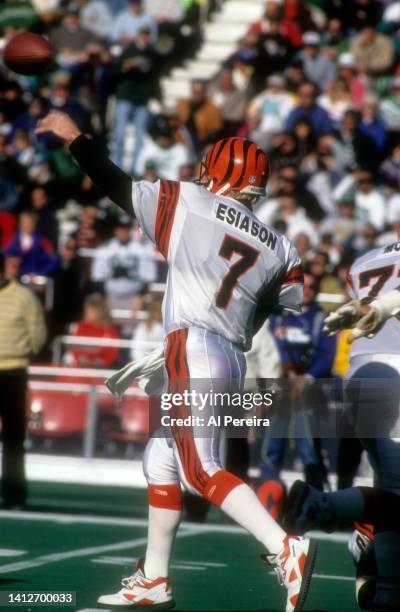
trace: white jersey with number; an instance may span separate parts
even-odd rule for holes
[[[201,328],[223,337],[243,350],[250,348],[256,307],[265,305],[266,310],[279,306],[285,309],[298,311],[302,302],[302,274],[297,253],[290,241],[259,221],[253,212],[235,200],[208,192],[204,187],[193,183],[163,180],[153,183],[144,181],[133,184],[133,203],[134,211],[144,232],[156,245],[168,262],[169,272],[163,306],[164,331],[166,335],[179,329],[194,327]]]
[[[372,250],[355,261],[349,273],[349,293],[354,298],[360,299],[382,295],[400,286],[400,241],[395,243]],[[360,338],[354,342],[351,354],[351,360],[364,356],[369,356],[375,359],[377,355],[400,355],[400,320],[396,317],[390,317],[379,332],[372,339]]]

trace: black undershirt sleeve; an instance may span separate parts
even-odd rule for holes
[[[94,141],[82,134],[71,143],[69,149],[73,156],[85,172],[99,189],[112,201],[132,217],[134,217],[132,198],[132,178],[115,165],[111,160],[99,154],[98,148]]]

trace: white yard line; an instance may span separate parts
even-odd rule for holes
[[[204,561],[188,561],[180,559],[178,559],[177,562],[183,564],[187,565],[211,567],[212,568],[216,568],[227,567],[227,563],[223,563]]]
[[[346,576],[338,575],[325,574],[313,573],[312,578],[313,579],[319,579],[337,581],[348,581],[353,582],[355,581],[355,577]],[[268,573],[272,576],[276,574],[272,571]]]
[[[147,541],[146,537],[135,539],[102,546],[81,548],[59,553],[54,553],[40,556],[29,560],[2,565],[0,565],[0,574],[3,574],[25,570],[66,560],[84,557],[120,550],[131,549],[144,545]],[[177,537],[182,538],[196,535],[196,530],[182,530]]]
[[[20,512],[0,510],[0,518],[15,520],[26,520],[51,522],[63,524],[107,525],[121,527],[147,527],[147,519],[124,518],[120,518],[104,516],[80,515],[64,513],[48,512],[32,512],[24,511]],[[181,527],[187,530],[194,530],[198,533],[205,533],[214,532],[219,533],[248,534],[245,530],[238,526],[208,523],[203,524],[184,522]],[[307,535],[321,541],[327,541],[341,543],[347,542],[349,537],[349,533],[337,533],[329,534],[318,531],[313,531]]]
[[[0,548],[0,557],[11,557],[22,556],[26,554],[28,552],[25,550],[18,549]]]
[[[171,564],[171,568],[173,569],[177,569],[187,571],[206,571],[207,569],[206,567],[196,566],[191,566],[176,564]]]
[[[171,568],[188,570],[192,569],[201,571],[210,568],[223,568],[227,567],[227,563],[222,563],[203,561],[187,561],[178,559],[172,563]],[[91,560],[92,563],[116,565],[124,565],[132,563],[132,557],[128,557],[113,555],[111,556],[102,556]]]
[[[321,574],[313,574],[313,578],[326,580],[330,580],[347,581],[353,582],[355,581],[355,577],[343,576],[339,575]]]

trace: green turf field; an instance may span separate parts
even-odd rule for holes
[[[63,610],[95,611],[97,595],[116,590],[120,577],[131,572],[132,562],[144,552],[146,532],[146,496],[143,490],[58,484],[32,483],[30,491],[29,510],[19,513],[0,511],[1,538],[0,545],[0,590],[76,591],[77,605]],[[284,608],[284,592],[279,586],[274,575],[258,561],[261,547],[246,534],[233,526],[222,523],[217,511],[212,511],[208,523],[201,525],[184,523],[179,533],[171,573],[178,611],[255,611],[282,612]],[[305,610],[323,612],[351,612],[358,609],[354,602],[353,567],[344,542],[345,538],[340,534],[333,539],[320,540],[320,550],[309,598]],[[22,607],[14,608],[21,610],[53,610],[58,608],[41,606],[36,608]]]

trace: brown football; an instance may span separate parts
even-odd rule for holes
[[[41,36],[30,32],[24,32],[14,35],[7,43],[3,52],[3,60],[5,65],[11,70],[22,75],[34,75],[42,73],[49,67],[53,60],[54,55],[53,50],[49,42]]]

